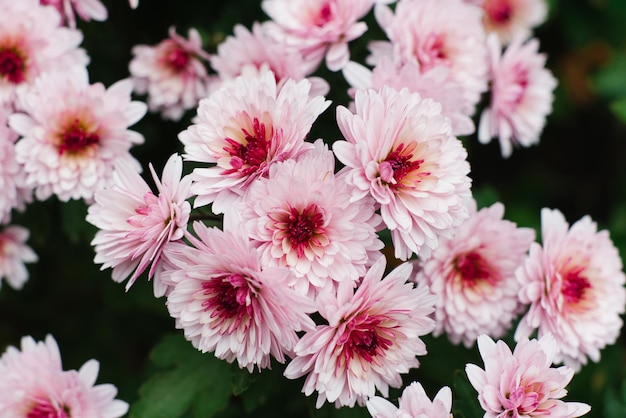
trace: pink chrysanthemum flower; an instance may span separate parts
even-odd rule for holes
[[[487,52],[485,44],[485,33],[481,22],[482,14],[480,9],[461,0],[401,0],[396,4],[395,13],[387,6],[380,4],[376,6],[375,13],[377,21],[387,34],[396,53],[405,60],[412,60],[417,62],[422,73],[441,66],[449,68],[447,78],[452,82],[457,83],[463,90],[463,107],[468,103],[471,108],[467,114],[473,114],[473,110],[481,95],[487,88]]]
[[[270,367],[270,355],[280,362],[284,362],[286,354],[290,355],[298,340],[297,331],[311,330],[315,324],[307,314],[315,311],[313,304],[288,286],[292,274],[289,269],[278,267],[267,267],[261,263],[258,251],[252,247],[245,237],[205,226],[197,221],[193,226],[198,238],[189,236],[192,247],[182,244],[174,244],[168,248],[166,256],[176,269],[169,273],[174,287],[167,299],[167,306],[171,316],[176,319],[176,326],[183,329],[186,337],[201,352],[214,352],[217,357],[232,362],[236,359],[240,367],[252,371],[255,365],[260,369]]]
[[[546,57],[538,52],[539,44],[535,38],[524,43],[523,38],[515,38],[502,55],[499,41],[494,35],[487,40],[490,48],[492,88],[490,107],[481,114],[479,129],[479,142],[488,143],[494,137],[498,137],[503,158],[511,156],[514,145],[528,147],[539,142],[539,138],[545,124],[546,118],[552,109],[553,92],[557,82],[545,65]]]
[[[333,143],[333,149],[337,157],[346,167],[348,181],[356,187],[352,199],[358,199],[369,194],[379,203],[383,222],[391,231],[396,257],[405,260],[413,254],[422,252],[425,256],[438,245],[438,236],[449,236],[454,228],[469,216],[464,202],[470,195],[469,165],[466,159],[467,154],[460,141],[452,136],[449,120],[441,115],[441,105],[429,99],[423,99],[416,93],[411,93],[407,90],[398,91],[385,87],[379,92],[372,90],[358,90],[355,97],[356,114],[341,106],[337,108],[337,123],[346,140]]]
[[[284,39],[287,44],[301,52],[307,61],[312,62],[316,67],[325,57],[326,65],[331,71],[340,70],[349,60],[348,42],[358,38],[367,30],[366,23],[357,21],[370,12],[375,0],[263,0],[261,5],[265,13],[273,20],[268,26],[276,39]]]
[[[192,193],[197,196],[193,205],[197,207],[213,203],[212,211],[221,213],[243,194],[253,180],[266,174],[273,163],[295,157],[312,146],[304,141],[315,119],[331,104],[320,96],[310,97],[310,83],[306,80],[299,81],[287,80],[279,90],[274,74],[264,66],[259,73],[251,74],[246,73],[227,83],[207,98],[201,100],[195,124],[179,134],[179,138],[185,147],[185,159],[192,161],[217,164],[208,168],[196,168],[192,174],[193,181]]]
[[[88,208],[87,221],[99,228],[91,244],[95,246],[96,255],[93,262],[102,264],[101,269],[113,268],[112,279],[120,283],[131,275],[125,290],[128,290],[140,275],[151,265],[147,278],[151,278],[157,271],[163,250],[168,243],[181,239],[187,226],[191,209],[190,203],[185,200],[190,197],[191,178],[187,175],[181,179],[183,164],[181,157],[175,154],[170,157],[165,165],[161,181],[150,164],[150,170],[157,189],[156,195],[137,172],[130,165],[122,163],[116,164],[112,185],[96,192],[95,203]],[[154,293],[158,298],[166,293],[166,287],[156,275],[154,282]]]
[[[367,402],[367,408],[370,414],[374,418],[452,418],[451,410],[452,404],[452,392],[448,386],[441,388],[432,401],[430,399],[419,382],[413,382],[403,390],[402,396],[399,399],[399,407],[397,407],[387,400],[381,397],[377,396],[369,398]]]
[[[297,160],[288,160],[271,167],[268,180],[263,178],[252,184],[244,200],[244,207],[241,211],[242,221],[245,225],[246,232],[255,246],[259,248],[264,265],[286,266],[294,271],[296,280],[292,285],[303,293],[314,298],[317,289],[330,288],[343,281],[355,282],[364,275],[368,266],[380,256],[379,250],[384,246],[375,233],[381,221],[375,211],[373,198],[365,198],[355,202],[350,201],[352,189],[344,180],[334,174],[334,156],[319,139],[315,144],[315,149],[308,152]]]
[[[38,257],[30,247],[25,244],[30,235],[28,230],[19,226],[9,226],[0,231],[0,285],[3,278],[14,289],[21,289],[28,278],[28,271],[25,266],[25,263],[32,263],[37,261]]]
[[[188,39],[180,37],[172,26],[169,30],[169,37],[155,46],[137,45],[132,50],[134,56],[129,65],[129,69],[133,79],[135,91],[140,94],[147,93],[149,109],[153,112],[160,112],[165,119],[178,120],[182,117],[185,111],[196,107],[200,99],[208,95],[210,80],[204,61],[208,61],[210,57],[202,48],[202,40],[198,32],[194,29],[189,29]]]
[[[466,364],[466,372],[470,382],[477,391],[480,404],[485,411],[484,418],[511,417],[545,417],[568,418],[580,417],[590,411],[590,405],[576,402],[565,402],[561,400],[567,393],[566,386],[573,377],[574,371],[566,366],[551,368],[557,349],[557,343],[551,335],[547,334],[538,340],[523,340],[518,342],[513,352],[502,340],[495,342],[485,334],[478,337],[478,346],[485,366],[484,370],[473,364]]]
[[[384,278],[385,259],[381,256],[368,271],[356,291],[342,282],[336,295],[323,294],[327,299],[318,303],[320,314],[328,321],[328,325],[318,325],[315,330],[305,334],[295,347],[295,357],[287,367],[284,373],[287,378],[294,379],[307,375],[302,391],[308,396],[317,390],[318,394],[316,406],[321,407],[326,401],[334,402],[336,406],[354,406],[356,401],[363,406],[368,397],[374,396],[377,389],[387,398],[389,386],[399,388],[402,384],[400,373],[406,373],[412,368],[420,366],[416,356],[426,354],[426,346],[419,337],[431,332],[435,324],[429,316],[433,311],[435,297],[429,293],[427,287],[415,287],[407,282],[412,270],[411,264],[405,263],[395,269]]]
[[[623,323],[619,315],[624,313],[626,301],[626,277],[622,271],[622,261],[606,230],[598,231],[595,223],[587,215],[569,227],[561,212],[544,208],[541,213],[543,247],[536,243],[531,246],[528,258],[515,274],[521,284],[520,298],[523,303],[532,305],[519,324],[515,334],[516,341],[528,337],[537,329],[540,337],[550,332],[557,341],[556,362],[562,362],[575,369],[587,363],[587,356],[596,362],[600,360],[600,350],[616,341]]]
[[[75,67],[71,72],[46,74],[37,79],[33,86],[20,97],[23,113],[14,114],[9,117],[9,124],[22,138],[17,142],[15,150],[18,162],[23,165],[26,173],[26,186],[34,188],[37,199],[44,200],[54,194],[62,201],[82,198],[91,201],[95,192],[111,182],[114,161],[127,161],[134,164],[138,164],[128,151],[132,145],[143,143],[143,136],[127,128],[141,119],[147,110],[144,103],[131,101],[132,82],[128,80],[119,81],[107,89],[100,83],[90,85],[85,67]]]
[[[25,86],[30,85],[40,75],[47,72],[58,70],[63,71],[74,66],[86,66],[88,58],[84,50],[77,47],[82,42],[82,33],[78,30],[61,27],[61,17],[54,7],[40,5],[38,0],[0,0],[0,105],[12,104],[15,99],[16,90],[20,90]]]
[[[468,3],[474,4],[482,8],[484,13],[483,22],[485,28],[488,33],[495,33],[503,44],[507,44],[513,39],[518,36],[525,38],[529,37],[532,29],[545,21],[547,14],[546,0],[464,0]]]
[[[128,405],[125,401],[114,399],[118,390],[111,384],[95,384],[99,370],[99,363],[95,360],[89,360],[78,370],[63,371],[59,349],[54,337],[48,335],[44,341],[37,342],[31,337],[23,337],[21,341],[21,350],[10,345],[0,359],[0,418],[34,418],[38,417],[55,418],[85,417],[94,418],[118,418],[127,413]]]
[[[522,264],[529,248],[535,237],[534,229],[526,228],[517,228],[516,224],[503,219],[504,206],[498,203],[476,212],[475,204],[472,200],[471,217],[458,227],[451,238],[442,240],[430,257],[422,261],[422,269],[417,273],[416,281],[425,283],[438,298],[435,315],[437,326],[434,334],[438,335],[445,332],[450,340],[457,345],[460,341],[468,348],[474,343],[479,335],[486,334],[494,338],[501,338],[511,326],[513,321],[523,308],[517,297],[521,287],[515,276],[515,269]]]
[[[76,13],[82,20],[89,21],[92,19],[96,21],[105,21],[108,17],[108,13],[106,8],[100,0],[40,0],[40,4],[54,6],[65,19],[70,27],[75,28],[76,26]]]

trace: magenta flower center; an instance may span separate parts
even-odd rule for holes
[[[100,138],[98,134],[94,132],[91,132],[76,118],[63,132],[60,136],[60,142],[58,146],[58,152],[60,156],[66,153],[74,154],[78,154],[84,151],[88,148],[99,143]]]
[[[482,282],[486,282],[493,285],[497,284],[498,278],[492,274],[490,266],[478,252],[469,252],[458,256],[455,261],[456,271],[460,274],[462,285],[465,286],[473,287]]]
[[[236,317],[241,320],[246,313],[250,314],[252,309],[251,302],[252,292],[245,277],[239,274],[235,273],[217,277],[212,280],[202,283],[203,293],[206,296],[210,296],[202,304],[206,311],[212,311],[212,316],[219,316],[223,318],[231,318]]]
[[[171,68],[175,70],[175,72],[181,72],[185,70],[190,60],[190,55],[185,51],[180,48],[176,47],[171,50],[168,55],[166,59]]]
[[[319,27],[321,27],[328,23],[332,18],[332,10],[329,2],[324,3],[324,4],[320,10],[319,14],[315,20],[315,25]]]
[[[8,48],[4,47],[0,49],[0,74],[1,74],[12,83],[17,84],[21,83],[25,80],[26,60],[22,53],[16,47],[10,47]]]
[[[566,303],[571,305],[575,305],[584,298],[586,290],[591,287],[588,279],[581,275],[581,271],[574,271],[566,273],[562,286],[561,291]]]
[[[330,242],[326,234],[324,214],[323,210],[317,205],[313,203],[300,210],[291,206],[285,210],[281,210],[277,213],[267,215],[274,223],[274,239],[276,244],[284,248],[284,241],[286,240],[290,249],[295,251],[298,258],[304,257],[307,250],[313,247],[323,247]]]
[[[222,174],[228,174],[238,171],[245,175],[258,171],[262,165],[266,162],[270,147],[270,140],[273,135],[273,128],[268,132],[265,124],[260,122],[258,118],[254,118],[253,122],[252,133],[244,128],[241,129],[244,135],[244,142],[238,142],[231,138],[224,138],[229,145],[223,148],[231,157],[230,161],[232,168],[231,170],[225,170]]]
[[[44,400],[38,402],[33,409],[30,410],[26,416],[26,418],[69,418],[71,417],[69,409],[66,405],[62,407],[64,408],[58,409],[53,406],[49,400]]]
[[[509,0],[487,0],[484,4],[483,8],[484,8],[486,14],[490,20],[498,24],[505,24],[509,22],[512,16],[513,10]]]
[[[425,39],[422,45],[416,52],[416,56],[420,64],[422,72],[425,72],[434,67],[440,65],[447,65],[448,57],[445,48],[444,38],[440,35],[431,33]]]
[[[377,316],[370,316],[366,313],[363,313],[346,323],[346,334],[339,341],[343,346],[343,350],[345,361],[349,365],[350,360],[356,356],[370,363],[374,361],[375,357],[383,354],[392,344],[391,339],[385,338],[384,333],[380,326],[384,319]]]
[[[419,181],[418,177],[412,176],[406,177],[412,173],[416,173],[424,162],[424,159],[414,159],[413,151],[417,145],[413,144],[406,148],[403,142],[394,151],[393,150],[379,166],[380,175],[383,181],[396,186],[403,185],[408,185],[403,180],[408,180]],[[421,173],[426,175],[429,173]]]

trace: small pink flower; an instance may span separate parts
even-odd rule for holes
[[[120,160],[127,161],[131,164],[138,164],[128,151],[133,145],[142,143],[145,138],[140,134],[127,128],[141,119],[147,110],[144,103],[131,101],[132,82],[128,80],[119,81],[107,89],[100,83],[90,85],[85,67],[75,67],[71,72],[46,74],[37,79],[30,89],[20,96],[23,113],[12,114],[9,119],[9,125],[22,137],[15,146],[17,161],[24,166],[26,174],[26,186],[34,188],[38,200],[44,200],[54,194],[62,201],[81,198],[91,200],[95,191],[109,184],[111,180],[114,162]]]
[[[13,289],[21,289],[28,278],[28,271],[25,266],[25,263],[32,263],[38,261],[38,257],[26,243],[29,236],[29,231],[23,227],[17,226],[9,226],[0,231],[0,286],[2,277]]]
[[[126,287],[127,291],[140,275],[152,264],[147,277],[152,278],[158,270],[164,248],[168,243],[181,239],[187,226],[191,209],[190,204],[185,200],[191,196],[189,192],[191,180],[188,176],[181,179],[183,162],[181,157],[174,153],[168,160],[163,170],[161,181],[150,164],[150,170],[158,192],[156,196],[136,171],[129,165],[122,163],[116,164],[112,186],[96,191],[94,204],[89,207],[87,221],[99,228],[91,244],[95,247],[96,255],[94,261],[102,265],[101,269],[113,268],[112,279],[120,283],[131,275]],[[164,296],[168,287],[162,283],[156,275],[154,285],[154,292],[157,297]]]
[[[422,269],[417,273],[416,281],[426,283],[433,293],[438,296],[435,317],[437,324],[435,336],[445,332],[450,340],[457,345],[461,340],[468,349],[480,334],[486,334],[494,338],[501,338],[511,326],[512,322],[521,311],[523,306],[517,297],[521,287],[515,276],[515,269],[522,264],[529,248],[535,237],[534,230],[527,228],[517,228],[515,223],[502,219],[504,212],[504,206],[498,203],[477,212],[473,200],[470,218],[456,228],[453,237],[441,240],[439,245],[428,258],[422,260]]]
[[[118,418],[127,413],[128,405],[125,401],[114,399],[117,393],[115,386],[108,384],[95,385],[99,369],[99,363],[95,360],[89,360],[78,370],[63,371],[59,349],[54,337],[48,335],[44,341],[37,342],[31,337],[23,337],[21,341],[21,350],[11,345],[0,358],[0,418],[27,418],[44,417],[67,418],[73,417],[106,418]]]
[[[137,8],[139,4],[139,0],[129,0],[129,4],[132,9],[136,9]]]
[[[399,399],[399,407],[397,407],[387,400],[381,397],[377,396],[369,398],[367,402],[367,408],[370,414],[374,418],[452,418],[451,410],[452,404],[452,392],[448,386],[441,388],[432,401],[429,399],[422,386],[419,382],[413,382],[403,390],[402,396]]]
[[[549,70],[545,68],[546,55],[538,53],[539,45],[538,40],[532,39],[523,44],[523,38],[515,38],[501,56],[500,43],[495,36],[491,36],[488,43],[490,48],[491,63],[492,90],[490,107],[484,111],[480,119],[479,136],[480,143],[489,143],[494,136],[499,138],[502,155],[505,159],[510,156],[514,146],[530,146],[539,142],[539,138],[545,124],[546,118],[552,109],[553,91],[557,83]]]
[[[96,21],[105,21],[108,17],[108,13],[106,8],[100,0],[40,0],[42,5],[50,5],[55,7],[68,23],[71,28],[76,28],[76,19],[75,14],[85,21],[89,21],[92,19]]]
[[[355,97],[356,114],[341,106],[337,108],[337,123],[346,140],[333,143],[333,149],[337,157],[346,167],[348,182],[354,186],[353,200],[372,195],[379,205],[383,221],[391,231],[396,258],[406,260],[413,253],[421,253],[425,256],[438,245],[439,236],[449,236],[454,228],[469,216],[464,202],[470,195],[469,165],[466,160],[467,154],[460,141],[452,136],[449,120],[441,115],[441,106],[430,99],[422,99],[419,94],[410,92],[405,89],[399,92],[385,86],[380,92],[369,90],[358,90]]]
[[[210,79],[204,62],[209,60],[209,56],[202,48],[202,40],[198,32],[194,29],[189,29],[188,39],[180,37],[172,26],[169,30],[169,37],[155,46],[141,45],[135,46],[132,51],[134,56],[129,65],[129,69],[133,79],[135,91],[140,94],[148,93],[148,104],[151,112],[160,112],[165,119],[179,120],[186,110],[197,107],[199,100],[208,95]]]
[[[551,368],[557,349],[557,343],[549,333],[537,340],[524,339],[518,342],[513,352],[509,348],[502,340],[495,342],[485,334],[478,337],[478,346],[485,366],[484,370],[473,364],[466,364],[466,372],[472,386],[478,391],[480,404],[485,411],[484,418],[511,417],[545,417],[568,418],[580,417],[590,411],[590,405],[576,402],[565,402],[561,400],[567,393],[565,387],[573,377],[574,371],[566,366]]]
[[[353,292],[351,285],[340,284],[336,295],[324,294],[325,300],[319,302],[320,314],[328,321],[328,325],[318,325],[314,331],[307,332],[295,347],[295,357],[285,370],[284,375],[291,380],[307,375],[302,391],[308,396],[317,390],[318,394],[316,406],[321,407],[326,401],[335,403],[336,407],[353,406],[357,402],[363,406],[368,397],[374,396],[377,389],[387,398],[389,386],[399,388],[402,384],[400,373],[406,373],[412,368],[420,366],[416,356],[426,354],[426,346],[419,337],[430,333],[434,327],[434,322],[429,316],[433,311],[433,306],[436,298],[429,293],[427,287],[414,288],[412,284],[407,282],[413,268],[407,262],[392,271],[384,279],[385,259],[381,256],[366,274],[358,288]]]
[[[167,299],[167,306],[172,317],[176,319],[176,326],[183,329],[186,337],[201,352],[214,352],[217,357],[232,362],[236,359],[240,367],[252,371],[255,365],[260,369],[270,367],[270,355],[281,363],[285,361],[285,354],[290,355],[299,338],[295,332],[313,329],[314,324],[307,314],[315,311],[315,307],[307,299],[287,286],[292,274],[289,269],[278,267],[267,267],[262,264],[258,253],[243,236],[207,227],[198,222],[193,225],[198,238],[189,235],[192,246],[173,244],[165,253],[174,269],[168,273],[174,287]]]
[[[540,337],[550,332],[557,341],[557,349],[554,362],[562,362],[575,369],[587,363],[587,356],[596,362],[600,360],[600,349],[617,341],[623,322],[619,314],[624,314],[626,301],[626,276],[622,271],[622,261],[606,230],[598,231],[595,223],[587,215],[575,223],[570,228],[561,212],[543,208],[541,214],[543,247],[536,243],[531,246],[529,256],[523,265],[518,268],[516,275],[521,285],[520,298],[523,303],[530,304],[530,308],[519,324],[515,334],[516,341],[528,337],[537,329]]]
[[[545,21],[547,14],[546,0],[464,0],[468,3],[474,4],[482,8],[484,13],[483,20],[484,27],[488,33],[495,33],[503,44],[507,44],[516,37],[528,38],[531,34],[531,30]]]

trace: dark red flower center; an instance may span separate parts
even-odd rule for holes
[[[233,273],[234,274],[225,275],[206,282],[202,282],[203,294],[210,297],[203,302],[203,307],[207,310],[213,310],[213,316],[218,315],[222,317],[231,318],[236,316],[240,316],[251,309],[250,303],[250,297],[251,291],[248,285],[248,282],[245,277],[239,274]]]
[[[266,162],[270,146],[270,140],[273,134],[273,128],[268,132],[265,124],[260,122],[258,118],[254,118],[253,121],[252,133],[244,128],[241,129],[244,135],[244,142],[238,142],[231,138],[224,138],[229,145],[223,148],[231,157],[231,163],[232,169],[223,171],[223,174],[229,174],[238,171],[245,175],[258,171],[261,166]]]
[[[298,257],[301,257],[305,247],[311,242],[315,235],[321,233],[324,223],[324,219],[323,215],[316,204],[311,204],[300,212],[295,208],[291,208],[286,224],[286,228],[287,234],[293,246],[297,248]]]
[[[176,46],[169,53],[166,58],[169,65],[177,72],[181,72],[185,70],[191,58],[189,53],[180,48]]]
[[[413,151],[415,148],[415,143],[408,147],[407,148],[403,142],[395,150],[388,154],[385,160],[379,166],[380,173],[382,180],[389,184],[392,184],[396,186],[400,185],[407,175],[415,171],[419,170],[420,166],[424,163],[424,159],[414,159]]]
[[[567,304],[577,304],[580,300],[584,298],[586,290],[591,287],[588,279],[581,275],[581,271],[571,271],[566,274],[563,281],[561,292]]]
[[[346,333],[343,352],[347,363],[356,356],[368,362],[372,362],[376,356],[380,355],[392,345],[392,341],[384,337],[384,333],[379,329],[380,323],[384,321],[377,316],[370,316],[367,314],[361,314],[349,322],[346,326]]]
[[[322,7],[316,20],[315,21],[315,25],[319,27],[321,27],[328,23],[332,18],[332,10],[329,2],[326,2]]]
[[[480,282],[487,282],[494,285],[498,278],[492,274],[490,266],[488,264],[481,255],[476,252],[463,253],[456,258],[455,265],[456,269],[460,275],[462,283],[465,286],[473,287]]]
[[[59,155],[62,155],[66,153],[74,154],[78,154],[90,147],[99,143],[100,137],[96,132],[90,132],[79,119],[76,118],[60,135],[60,141],[58,148]]]
[[[37,403],[34,408],[30,410],[26,416],[26,418],[69,418],[71,417],[69,409],[66,405],[62,407],[64,408],[58,409],[53,406],[50,401],[46,400]]]
[[[512,16],[513,10],[509,0],[487,0],[484,4],[483,9],[484,7],[485,12],[489,19],[495,23],[500,24],[505,24],[509,22]]]
[[[26,61],[22,53],[17,48],[13,47],[5,48],[7,47],[0,47],[0,73],[8,80],[12,83],[17,84],[21,83],[25,81]]]

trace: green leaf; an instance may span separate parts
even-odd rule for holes
[[[617,391],[611,388],[605,392],[604,401],[604,411],[603,416],[606,418],[622,417],[626,416],[626,381],[623,381],[620,393],[617,393]]]
[[[626,96],[626,54],[622,53],[616,53],[610,63],[596,74],[592,79],[595,90],[602,96],[613,99],[618,98],[622,98]]]
[[[626,123],[626,96],[625,96],[610,103],[610,107],[612,111],[617,118],[624,123]]]
[[[481,417],[485,414],[478,401],[476,391],[469,382],[464,372],[457,370],[454,377],[453,404],[453,415],[457,418],[468,418]]]

